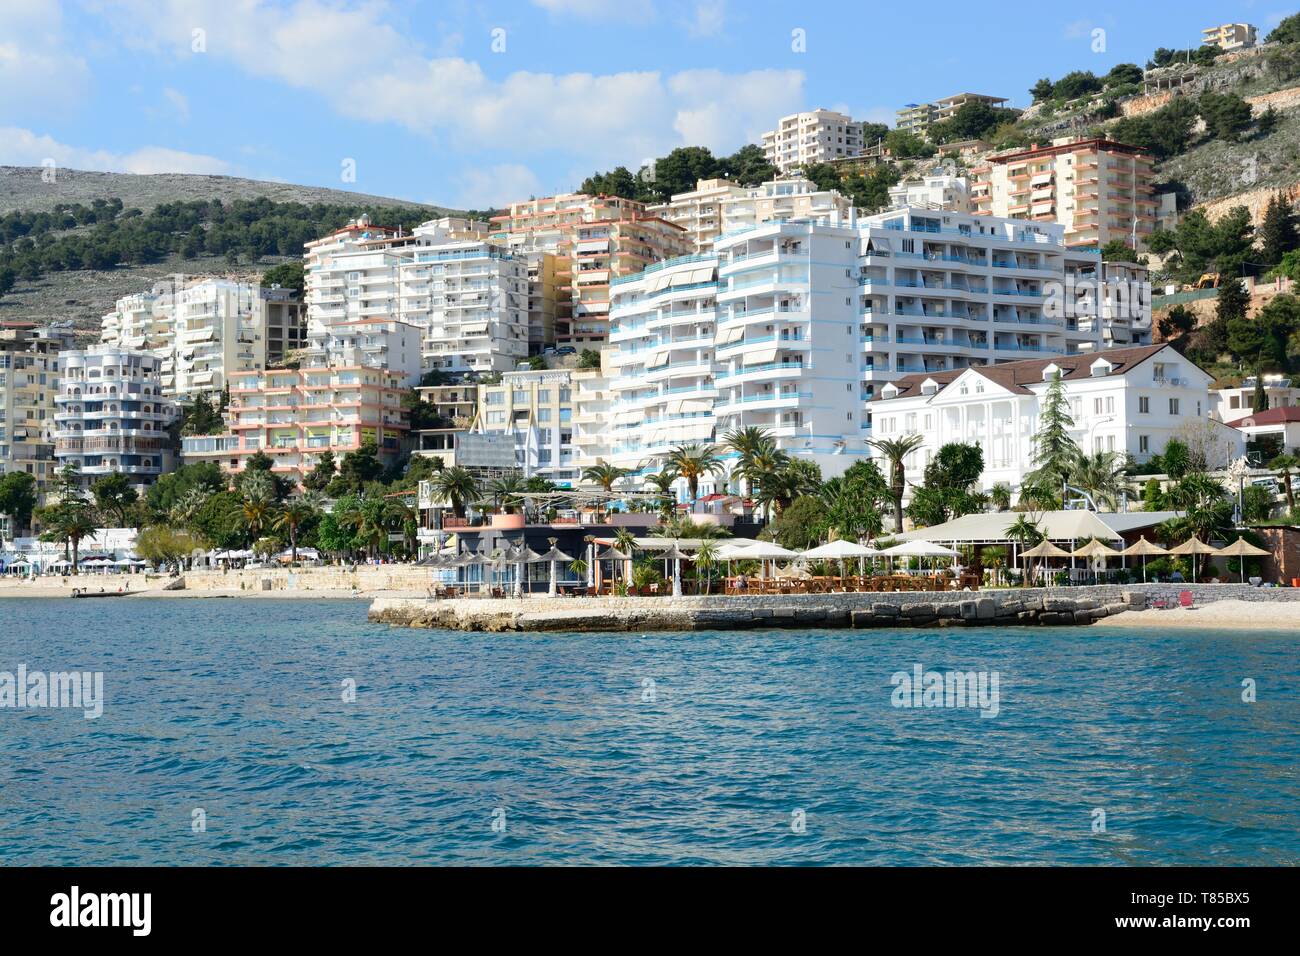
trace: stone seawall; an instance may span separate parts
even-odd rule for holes
[[[1124,611],[1144,609],[1150,600],[1176,601],[1181,590],[1191,591],[1197,604],[1221,600],[1300,601],[1300,590],[1255,588],[1248,585],[1220,585],[1121,585],[966,592],[855,593],[810,595],[694,596],[679,598],[561,598],[417,600],[378,597],[369,608],[369,620],[397,626],[485,631],[719,630],[784,627],[952,627],[998,625],[1084,625]]]

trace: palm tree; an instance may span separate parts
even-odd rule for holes
[[[1110,510],[1116,510],[1121,496],[1131,489],[1125,470],[1127,464],[1124,456],[1114,451],[1099,451],[1091,455],[1081,453],[1070,466],[1070,482],[1072,486],[1089,494],[1097,505],[1104,505]]]
[[[774,439],[766,429],[760,426],[736,427],[723,436],[723,445],[739,455],[735,471],[742,482],[741,493],[748,495],[753,484],[756,463],[762,461],[770,465],[773,453],[777,451]]]
[[[388,526],[384,500],[380,498],[366,498],[359,501],[356,507],[339,518],[339,523],[345,527],[352,529],[355,536],[366,548],[369,555],[373,557],[388,539]]]
[[[666,465],[678,476],[686,480],[692,507],[698,497],[698,488],[700,479],[705,476],[721,472],[724,466],[715,446],[692,443],[677,446],[668,455]]]
[[[1035,518],[1022,512],[1012,524],[1007,527],[1005,534],[1008,539],[1019,544],[1021,551],[1034,546],[1041,542],[1044,536]],[[1022,579],[1022,584],[1029,583]]]
[[[788,459],[784,467],[763,473],[759,478],[757,499],[766,507],[770,507],[776,515],[785,510],[796,497],[819,494],[822,490],[821,473],[816,463],[806,459]]]
[[[1008,510],[1011,500],[1011,489],[1009,485],[1003,482],[998,482],[993,485],[988,492],[989,500],[996,511],[1001,512]]]
[[[1270,468],[1279,472],[1283,481],[1287,501],[1288,511],[1295,511],[1295,500],[1293,490],[1293,472],[1300,469],[1300,459],[1294,455],[1283,453],[1274,458],[1269,464]]]
[[[637,546],[634,534],[627,528],[620,528],[615,535],[615,548],[628,556],[624,584],[631,584],[632,567],[634,562]]]
[[[437,497],[450,503],[456,518],[464,518],[467,504],[478,496],[479,491],[477,483],[472,475],[462,467],[443,468],[429,477],[431,492]]]
[[[1043,534],[1035,519],[1026,514],[1021,513],[1012,524],[1007,527],[1005,534],[1008,539],[1019,543],[1022,547],[1027,546],[1032,547],[1042,541]]]
[[[527,489],[526,484],[520,475],[512,473],[497,479],[490,483],[486,491],[497,500],[504,513],[513,514],[515,508],[523,504],[523,495]]]
[[[291,562],[297,563],[297,543],[299,529],[316,514],[316,510],[312,500],[305,495],[287,501],[272,523],[273,530],[288,533],[291,550]]]
[[[587,467],[582,473],[582,480],[597,484],[607,496],[611,494],[614,484],[631,472],[626,469],[620,468],[603,461],[598,461],[596,465]],[[600,502],[599,511],[603,514],[608,507],[608,497]]]
[[[74,573],[78,573],[79,547],[81,540],[94,534],[97,529],[97,524],[89,508],[82,499],[74,497],[43,510],[41,517],[43,529],[41,536],[42,540],[63,542],[65,547],[65,556],[71,563]]]
[[[660,497],[658,508],[661,521],[667,521],[673,517],[675,498],[671,489],[678,476],[669,468],[665,467],[658,472],[647,477],[648,483],[653,486]]]
[[[400,530],[403,536],[403,543],[409,553],[414,553],[418,547],[418,536],[419,516],[417,511],[401,498],[391,498],[386,501],[384,508],[384,519],[386,524],[391,524],[396,530]]]
[[[715,541],[706,539],[701,541],[697,548],[694,559],[696,571],[697,594],[702,571],[706,595],[711,593],[711,570],[719,562],[719,546]]]
[[[890,482],[890,491],[894,507],[894,530],[897,534],[903,530],[903,510],[902,501],[906,486],[905,473],[905,458],[925,443],[925,437],[920,434],[910,434],[897,439],[869,439],[868,444],[882,454],[889,464]]]
[[[254,540],[261,536],[261,532],[273,519],[271,502],[260,497],[245,499],[242,510],[242,517],[244,525]]]

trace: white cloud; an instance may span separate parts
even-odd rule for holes
[[[66,106],[75,102],[88,86],[90,74],[84,59],[70,50],[63,26],[62,8],[58,0],[4,0],[0,5],[0,114],[12,116],[25,110]]]
[[[228,59],[252,75],[270,78],[319,94],[339,113],[350,118],[397,124],[463,151],[484,148],[580,155],[593,168],[638,161],[688,143],[729,150],[753,140],[776,118],[802,106],[802,72],[761,70],[738,74],[699,69],[666,76],[657,71],[632,71],[608,74],[519,72],[492,78],[476,62],[458,57],[429,57],[383,19],[387,7],[379,3],[345,5],[303,0],[284,8],[250,0],[232,5],[228,0],[104,0],[111,22],[134,44],[182,57],[189,56],[191,31],[199,25],[207,30],[207,56]],[[603,3],[596,0],[537,0],[553,12],[592,14],[601,10],[644,8],[644,2]]]
[[[18,127],[0,127],[0,165],[39,166],[52,159],[58,167],[84,170],[144,174],[165,173],[231,174],[230,164],[214,157],[155,146],[146,146],[125,154],[82,148],[61,143],[51,137]]]
[[[697,37],[710,37],[720,35],[725,27],[726,17],[726,0],[698,0],[694,7],[693,17],[688,21],[687,28],[691,35]]]
[[[627,19],[644,20],[655,15],[655,5],[653,0],[532,0],[534,5],[554,15],[565,15],[596,19]]]
[[[163,89],[163,96],[171,106],[177,117],[181,122],[188,122],[190,116],[190,112],[188,100],[183,94],[172,88],[168,87]]]
[[[459,193],[452,202],[438,201],[462,209],[478,209],[501,208],[512,202],[531,196],[541,195],[544,191],[536,175],[527,167],[521,164],[501,164],[486,168],[469,169],[459,177]]]
[[[760,142],[762,132],[774,125],[776,118],[800,110],[803,99],[803,75],[800,71],[771,69],[753,71],[739,76],[716,70],[688,70],[670,77],[667,86],[673,101],[679,104],[672,124],[683,144],[707,146],[715,152],[732,150],[748,142]]]

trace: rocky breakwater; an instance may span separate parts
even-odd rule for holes
[[[1045,589],[977,593],[777,595],[690,597],[672,600],[661,598],[606,598],[494,600],[468,599],[438,601],[376,598],[369,609],[369,620],[398,626],[483,631],[523,631],[718,630],[785,627],[930,627],[1082,625],[1125,611],[1146,608],[1146,596],[1142,591],[1105,586],[1091,588]]]

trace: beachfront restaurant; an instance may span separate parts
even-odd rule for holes
[[[1111,568],[1137,568],[1137,564],[1119,553],[1144,538],[1154,542],[1156,526],[1180,515],[1170,511],[1109,513],[1081,509],[1035,512],[979,512],[965,515],[944,523],[896,535],[892,540],[937,542],[969,555],[966,572],[982,577],[985,567],[984,552],[991,548],[1001,549],[1007,554],[1006,567],[1024,570],[1026,566],[1042,570],[1042,557],[1021,556],[1031,548],[1009,536],[1008,531],[1020,518],[1027,518],[1035,525],[1045,542],[1061,553],[1055,561],[1056,570],[1065,570],[1074,584],[1093,580],[1107,568],[1107,556],[1096,550],[1091,557],[1073,554],[1091,542],[1102,543],[1113,552]]]

